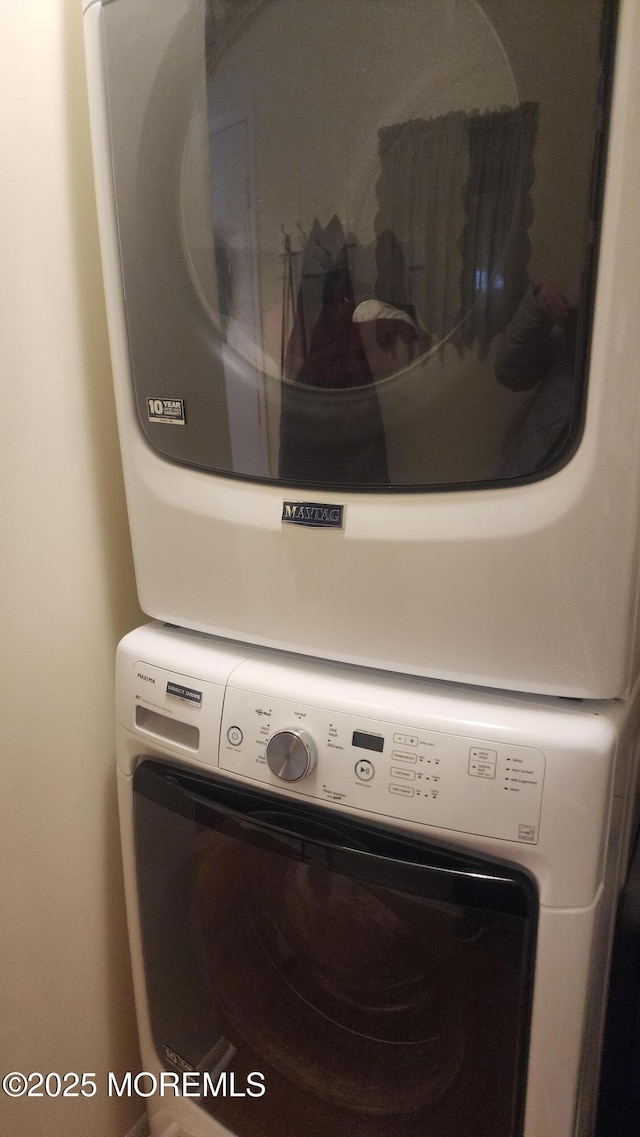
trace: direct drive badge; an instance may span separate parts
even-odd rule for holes
[[[166,688],[166,694],[198,707],[202,706],[202,692],[168,680]]]

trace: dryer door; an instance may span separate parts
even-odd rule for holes
[[[341,816],[145,760],[134,775],[137,870],[147,988],[153,1035],[160,1060],[166,1067],[197,1072],[201,1106],[240,1137],[270,1137],[275,1132],[325,1137],[495,1137],[521,1135],[537,905],[531,880],[516,871],[440,849]]]
[[[329,489],[425,490],[539,475],[570,455],[581,429],[582,380],[589,330],[598,196],[592,193],[601,147],[600,34],[603,0],[558,5],[557,0],[509,0],[209,0],[110,0],[102,9],[112,163],[133,378],[140,424],[151,446],[173,460],[219,473]]]

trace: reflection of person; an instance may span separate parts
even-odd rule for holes
[[[508,440],[499,465],[498,474],[504,477],[524,475],[537,471],[555,460],[568,439],[574,399],[574,372],[577,314],[563,288],[548,284],[531,285],[521,301],[505,333],[496,358],[496,378],[501,385],[516,392],[534,391],[523,413],[515,425]]]

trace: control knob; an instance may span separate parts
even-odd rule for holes
[[[313,740],[304,732],[292,729],[288,729],[277,732],[270,738],[266,748],[266,757],[269,767],[274,775],[285,782],[293,782],[303,779],[316,765],[316,749]]]

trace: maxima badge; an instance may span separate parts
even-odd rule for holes
[[[299,502],[283,501],[282,522],[310,527],[335,528],[343,528],[344,506],[340,505],[310,502]]]

